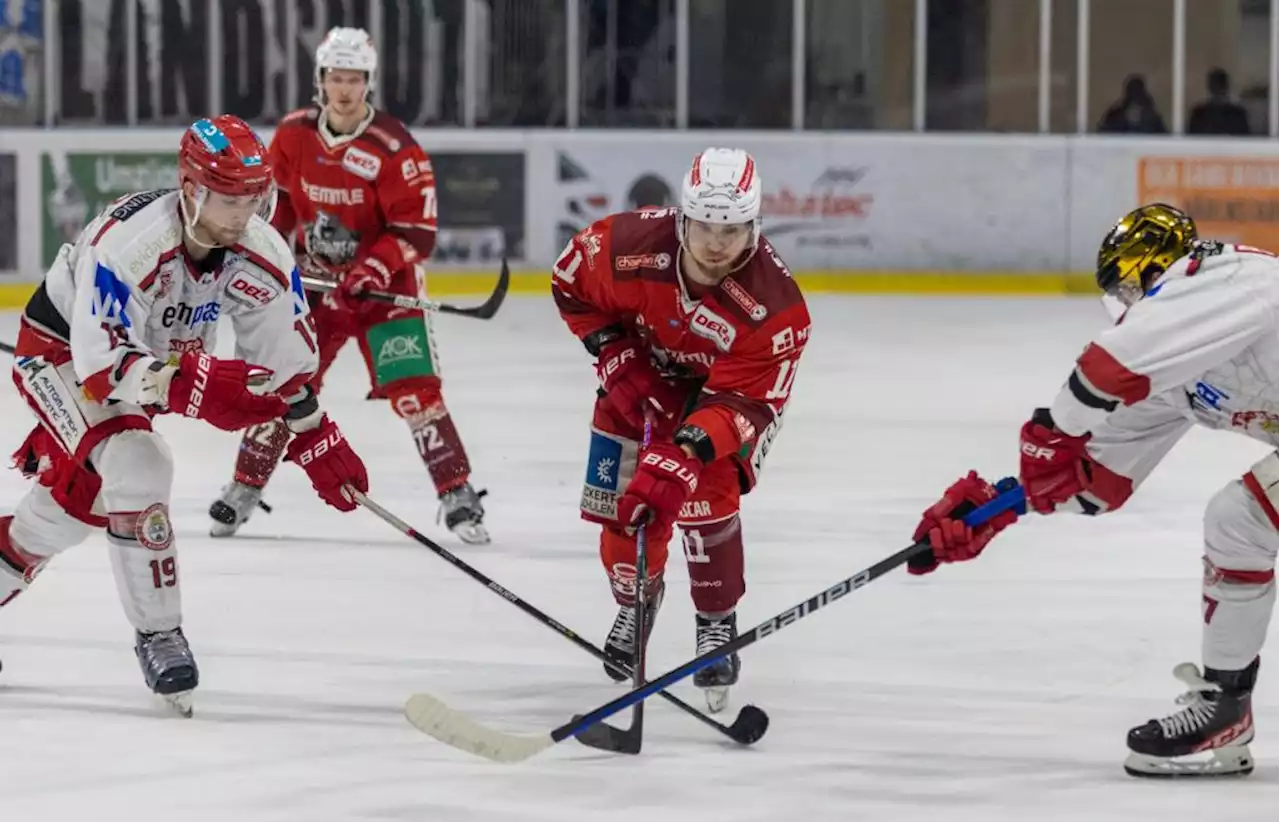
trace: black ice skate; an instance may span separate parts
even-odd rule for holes
[[[185,717],[192,716],[191,692],[198,686],[199,676],[196,662],[181,628],[172,630],[149,633],[136,632],[135,652],[148,687]]]
[[[1128,746],[1131,752],[1125,763],[1125,770],[1132,776],[1158,777],[1248,775],[1255,766],[1248,745],[1254,736],[1251,697],[1259,663],[1256,658],[1249,667],[1239,671],[1222,671],[1206,668],[1203,678],[1194,663],[1183,663],[1174,668],[1174,675],[1193,689],[1176,700],[1184,706],[1180,711],[1131,729],[1128,735]]]
[[[728,703],[729,687],[737,683],[740,671],[740,657],[735,652],[694,674],[693,681],[695,686],[704,689],[708,709],[712,714],[722,711]],[[736,614],[732,612],[719,618],[712,618],[696,614],[696,655],[700,656],[728,643],[738,636]]]
[[[480,499],[487,494],[487,490],[476,491],[468,482],[441,495],[437,523],[442,517],[446,526],[466,544],[486,544],[490,542],[490,536],[482,522],[485,512]]]
[[[620,606],[612,627],[605,642],[603,649],[609,660],[616,665],[617,669],[607,664],[603,667],[609,677],[616,682],[623,682],[631,677],[635,651],[636,625],[636,609],[633,605]],[[645,604],[645,637],[646,647],[665,593],[665,583],[663,581]]]
[[[248,520],[261,501],[263,489],[237,482],[233,482],[225,488],[221,497],[212,503],[208,513],[214,521],[210,529],[210,536],[215,537],[231,537]]]

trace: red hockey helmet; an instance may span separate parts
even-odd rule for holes
[[[179,150],[179,178],[182,183],[189,181],[217,193],[232,196],[255,196],[269,193],[273,184],[272,170],[265,145],[249,125],[235,115],[222,115],[209,119],[198,120],[183,134]]]

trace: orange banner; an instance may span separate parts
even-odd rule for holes
[[[1201,238],[1251,245],[1280,253],[1280,206],[1280,163],[1275,156],[1265,157],[1146,157],[1139,160],[1138,198],[1140,203],[1165,202],[1187,211],[1196,222]]]

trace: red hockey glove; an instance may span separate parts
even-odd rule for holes
[[[167,401],[170,411],[203,420],[222,430],[235,431],[281,417],[289,410],[287,403],[274,394],[254,395],[248,389],[251,373],[255,380],[270,373],[240,360],[219,360],[203,352],[188,352],[181,359],[168,387]]]
[[[617,510],[618,519],[632,531],[647,519],[660,530],[667,530],[675,521],[682,507],[696,489],[699,475],[703,465],[699,459],[687,455],[681,447],[669,442],[657,442],[639,451],[636,471],[618,501]]]
[[[377,260],[370,258],[357,264],[342,274],[337,287],[333,293],[335,301],[341,308],[357,314],[366,312],[379,305],[379,301],[360,296],[366,291],[389,291],[391,282],[391,273]]]
[[[1089,480],[1085,466],[1090,459],[1085,448],[1090,436],[1072,437],[1057,431],[1047,409],[1038,409],[1023,427],[1020,436],[1020,479],[1026,494],[1029,507],[1042,514],[1052,513],[1058,505],[1069,500],[1088,486]]]
[[[916,575],[927,574],[936,569],[939,562],[954,562],[970,560],[978,556],[995,535],[1017,520],[1017,514],[1012,510],[1001,513],[976,528],[970,528],[958,517],[996,497],[997,490],[973,471],[949,487],[940,500],[926,510],[912,537],[915,542],[928,539],[932,553],[918,554],[908,562],[908,571]]]
[[[358,504],[346,494],[343,487],[349,485],[363,493],[368,492],[368,479],[365,465],[355,453],[336,424],[325,415],[316,428],[296,434],[287,449],[287,458],[304,469],[318,494],[326,503],[344,512],[354,510]]]
[[[677,421],[686,397],[684,391],[663,378],[639,341],[633,338],[622,338],[602,347],[597,363],[597,374],[604,392],[603,405],[619,420],[638,431],[643,428],[646,410],[653,415],[656,430],[664,434],[671,425]]]

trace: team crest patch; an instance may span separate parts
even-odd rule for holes
[[[139,543],[146,548],[155,551],[163,551],[172,546],[172,530],[167,505],[163,503],[156,503],[144,510],[138,517],[135,531],[135,535]]]

